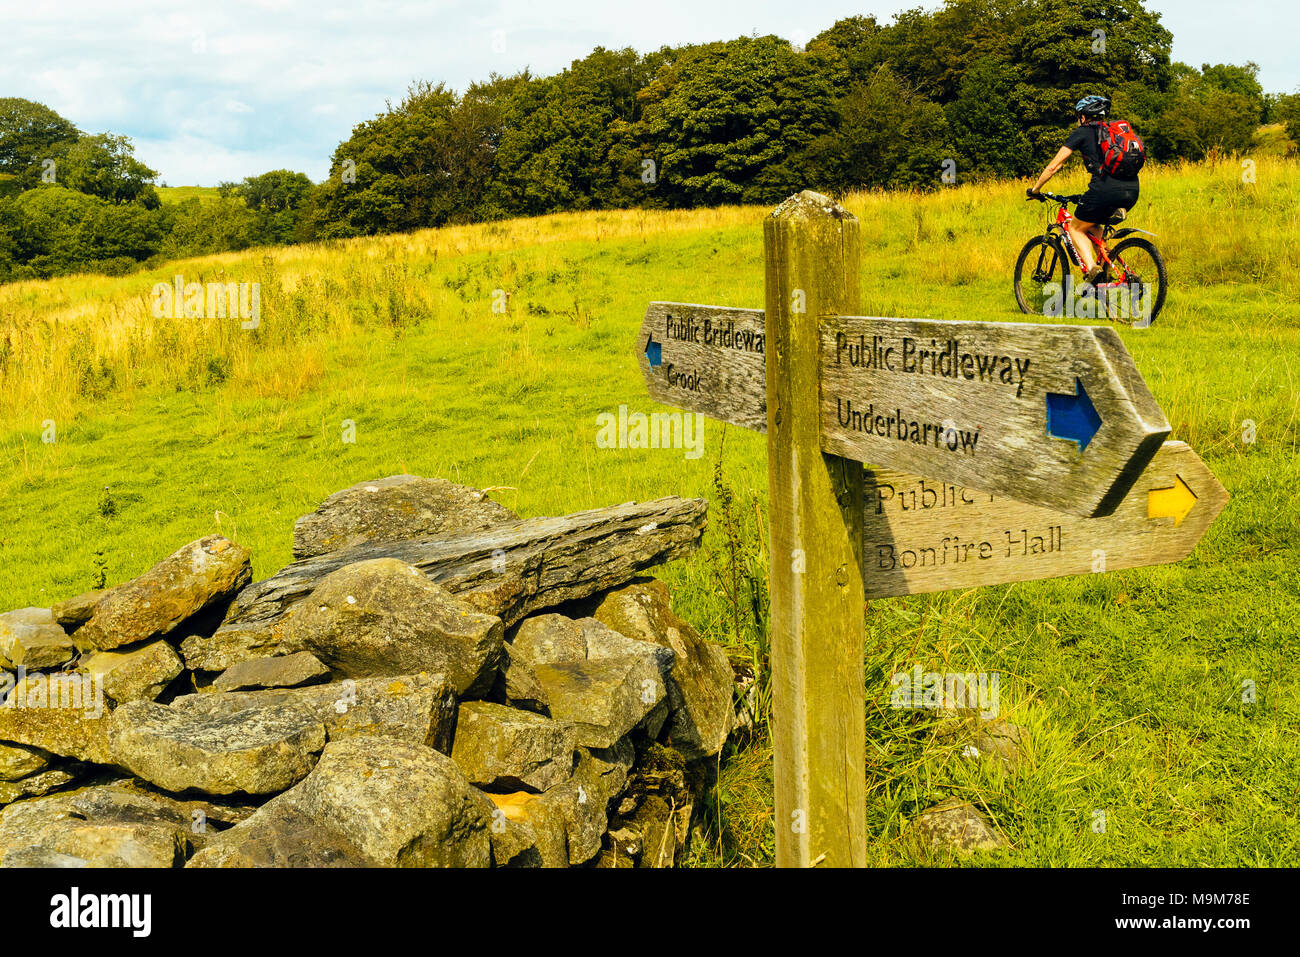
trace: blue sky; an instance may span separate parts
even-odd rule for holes
[[[432,0],[428,2],[291,2],[287,0],[245,0],[159,3],[62,0],[56,4],[1,0],[0,95],[25,97],[47,104],[88,132],[121,132],[134,139],[137,155],[171,185],[209,185],[276,168],[299,169],[318,181],[327,174],[330,153],[355,125],[382,110],[386,99],[399,100],[412,79],[422,78],[462,88],[470,81],[527,67],[542,75],[557,72],[598,45],[649,50],[663,45],[772,33],[802,42],[844,16],[869,13],[886,22],[901,8],[938,5],[926,0],[746,0]],[[1300,87],[1300,58],[1294,54],[1300,8],[1291,0],[1147,0],[1174,35],[1174,58],[1191,63],[1256,61],[1265,90],[1290,93]]]

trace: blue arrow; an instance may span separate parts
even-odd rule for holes
[[[1075,441],[1081,453],[1086,448],[1101,426],[1101,418],[1087,394],[1080,379],[1076,378],[1076,394],[1046,393],[1046,431],[1048,436]]]
[[[650,333],[646,344],[645,353],[649,361],[651,368],[656,367],[662,363],[662,344],[653,340],[653,333]]]

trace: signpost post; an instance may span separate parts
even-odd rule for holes
[[[818,194],[803,193],[782,203],[765,221],[766,362],[770,548],[769,575],[776,856],[778,866],[808,866],[820,860],[830,866],[864,866],[866,854],[865,791],[864,591],[862,570],[863,470],[857,462],[823,453],[819,408],[820,374],[818,351],[819,317],[858,310],[860,259],[858,220]]]
[[[805,191],[780,204],[765,221],[766,310],[651,302],[636,340],[638,357],[651,397],[668,404],[768,434],[772,714],[777,865],[860,866],[865,860],[865,707],[863,679],[864,599],[1111,570],[1180,560],[1188,554],[1226,503],[1228,494],[1190,448],[1167,438],[1171,429],[1115,331],[1105,327],[859,317],[859,234],[857,220],[825,196]]]

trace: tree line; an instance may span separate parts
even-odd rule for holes
[[[86,270],[121,272],[143,263],[261,245],[322,240],[561,211],[631,207],[679,208],[728,203],[771,204],[804,187],[836,194],[859,188],[933,188],[973,179],[1028,176],[1043,166],[1073,124],[1069,107],[1085,93],[1103,92],[1145,138],[1150,156],[1167,160],[1246,150],[1260,123],[1285,122],[1290,138],[1300,142],[1300,94],[1265,94],[1254,63],[1192,65],[1171,61],[1172,35],[1139,0],[947,0],[940,9],[907,9],[885,25],[868,15],[843,19],[799,47],[775,36],[755,36],[641,52],[599,48],[555,76],[493,75],[459,93],[441,84],[416,82],[399,102],[359,125],[333,152],[329,176],[317,185],[302,173],[280,170],[221,185],[219,198],[161,204],[154,184],[157,174],[135,158],[127,137],[83,134],[51,109],[25,100],[0,99],[0,281]]]

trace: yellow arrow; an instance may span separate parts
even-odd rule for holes
[[[1180,477],[1176,475],[1176,484],[1168,488],[1148,490],[1148,518],[1174,518],[1176,527],[1180,526],[1197,501],[1197,497]]]

